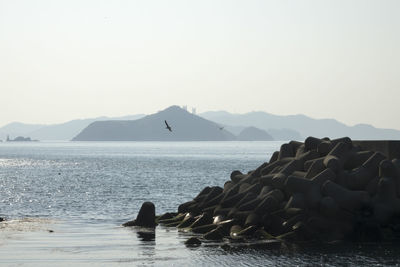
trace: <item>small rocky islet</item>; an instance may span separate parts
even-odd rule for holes
[[[256,169],[244,174],[239,171],[232,171],[230,178],[223,186],[207,186],[193,199],[180,205],[176,211],[156,216],[154,203],[144,202],[135,221],[126,222],[123,226],[135,226],[154,227],[159,224],[169,227],[176,227],[183,231],[194,233],[186,242],[187,245],[198,245],[207,240],[241,242],[265,242],[269,243],[306,242],[312,241],[327,242],[348,241],[352,242],[387,241],[394,242],[400,240],[400,158],[391,158],[378,151],[364,149],[356,142],[347,137],[336,139],[308,137],[304,142],[291,141],[282,145],[279,151],[274,152],[269,162],[264,163]]]

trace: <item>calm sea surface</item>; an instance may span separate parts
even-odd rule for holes
[[[135,218],[143,201],[155,202],[157,214],[176,210],[179,204],[192,199],[204,186],[223,185],[234,169],[244,172],[254,169],[269,159],[273,152],[279,149],[281,142],[89,142],[37,142],[31,143],[0,143],[0,216],[8,219],[0,224],[0,266],[107,266],[303,266],[396,266],[400,260],[400,248],[390,244],[381,244],[306,246],[293,246],[277,249],[232,244],[208,243],[196,248],[187,248],[183,243],[191,234],[179,232],[174,228],[156,227],[155,237],[141,229],[120,227],[121,223]]]

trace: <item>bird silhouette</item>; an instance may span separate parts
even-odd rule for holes
[[[172,131],[172,130],[170,126],[168,124],[166,120],[165,119],[166,129],[168,129],[171,133]]]

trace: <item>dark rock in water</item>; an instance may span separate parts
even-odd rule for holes
[[[278,160],[280,160],[284,158],[290,157],[294,157],[295,154],[294,151],[292,144],[288,143],[284,143],[286,144],[282,144],[280,150],[278,157]]]
[[[212,189],[212,188],[208,186],[206,187],[192,200],[197,201],[202,197],[208,194]]]
[[[217,224],[223,221],[224,217],[220,215],[216,216],[214,216],[213,219],[213,224]]]
[[[188,213],[182,221],[177,227],[180,228],[184,228],[188,227],[196,221],[196,219],[192,214]]]
[[[198,205],[198,202],[194,200],[190,201],[183,203],[180,205],[179,205],[178,209],[178,213],[184,213],[189,212],[189,209],[194,205]]]
[[[201,241],[197,238],[196,237],[193,237],[189,238],[189,239],[185,241],[185,245],[188,246],[199,246],[201,245]]]
[[[325,140],[313,137],[309,136],[311,137],[306,138],[304,143],[306,152],[307,151],[312,150],[317,150],[319,144],[325,141]]]
[[[343,143],[340,142],[331,150],[325,158],[323,162],[327,169],[328,167],[336,173],[343,169],[344,165],[344,163],[347,159],[349,151],[348,146],[347,146]]]
[[[237,234],[239,236],[244,236],[242,237],[251,236],[258,230],[258,227],[254,225],[249,225],[251,226],[248,226]]]
[[[6,221],[5,220],[5,219],[1,217],[0,218],[0,222]]]
[[[223,188],[216,186],[204,188],[194,199],[180,205],[176,217],[171,218],[163,215],[159,221],[167,226],[190,227],[193,233],[204,234],[203,239],[218,240],[228,236],[232,242],[240,242],[256,238],[261,242],[269,240],[294,242],[318,240],[324,242],[334,242],[343,240],[356,241],[400,241],[400,160],[387,155],[400,154],[393,150],[391,154],[378,152],[373,149],[374,141],[368,141],[368,149],[364,149],[363,141],[358,141],[355,146],[351,138],[345,137],[336,139],[308,137],[304,143],[295,141],[283,145],[274,153],[269,161],[262,164],[257,168],[244,174],[234,170]],[[400,142],[396,142],[396,147],[400,148]]]
[[[314,159],[306,161],[304,164],[304,170],[307,171],[305,178],[311,178],[318,174],[322,171],[326,169],[326,167],[323,162],[325,158],[326,157],[322,157],[320,158]]]
[[[138,215],[136,219],[123,224],[123,226],[135,226],[150,227],[154,227],[156,226],[155,217],[155,207],[153,203],[151,202],[144,202],[141,207]]]
[[[217,228],[219,226],[215,224],[206,224],[208,225],[197,226],[199,227],[195,227],[191,230],[195,233],[206,233],[212,230]]]
[[[221,226],[218,226],[217,228],[210,231],[205,234],[204,234],[203,238],[209,240],[221,240],[224,236],[223,231]]]
[[[309,207],[313,208],[317,208],[322,197],[321,194],[321,188],[320,190],[322,184],[329,180],[335,180],[335,175],[332,170],[326,169],[312,179],[311,180],[302,178],[298,178],[293,176],[289,176],[286,181],[285,188],[288,191],[295,193],[303,193],[304,198],[305,202]]]
[[[278,160],[279,155],[279,151],[275,151],[272,155],[270,159],[269,163],[272,163]]]
[[[224,193],[230,190],[234,185],[232,181],[226,181],[224,185],[223,193],[224,191]]]
[[[230,237],[234,239],[239,238],[239,233],[244,229],[239,225],[233,225],[230,230]]]
[[[370,202],[370,198],[369,194],[365,191],[352,191],[345,188],[333,182],[328,180],[322,186],[322,193],[326,196],[332,197],[341,208],[348,211],[353,212],[360,208],[364,205],[368,205]]]
[[[198,227],[204,225],[213,223],[213,217],[208,213],[203,213],[203,214],[195,218],[197,219],[190,225],[190,228]]]
[[[253,234],[254,237],[260,240],[271,240],[275,239],[275,237],[269,233],[262,229],[257,229]]]
[[[168,224],[175,223],[179,224],[183,219],[185,216],[185,214],[177,214],[177,215],[171,218],[167,219],[160,219],[159,217],[158,222],[166,225]],[[161,215],[160,217],[162,217]]]
[[[394,179],[391,177],[381,177],[378,186],[378,191],[376,195],[373,200],[374,216],[376,221],[377,221],[381,224],[385,224],[395,215],[400,213],[400,200],[397,196],[396,191],[396,185]]]
[[[230,177],[232,181],[232,182],[237,183],[239,182],[243,175],[243,173],[242,173],[238,170],[233,171],[230,176]]]
[[[302,209],[306,208],[306,206],[304,196],[302,193],[294,193],[289,199],[286,204],[285,209],[293,208],[297,208]]]
[[[260,224],[261,220],[260,216],[258,214],[254,213],[250,213],[246,218],[245,222],[244,227],[247,227],[252,225],[256,225]]]
[[[168,212],[162,215],[157,217],[156,220],[157,222],[169,219],[171,219],[178,215],[178,213],[174,213]]]

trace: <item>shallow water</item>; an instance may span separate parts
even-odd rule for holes
[[[396,245],[386,244],[295,246],[275,248],[267,244],[247,245],[216,243],[206,243],[199,247],[188,248],[183,244],[191,234],[179,232],[173,228],[157,227],[154,233],[138,228],[123,228],[120,224],[135,217],[142,202],[151,200],[156,206],[156,212],[160,214],[169,211],[176,211],[178,205],[193,198],[204,186],[217,185],[222,186],[233,170],[250,171],[269,159],[275,149],[279,149],[281,142],[112,142],[94,143],[80,142],[48,143],[0,143],[0,216],[5,217],[9,220],[0,224],[0,266],[65,266],[73,264],[77,266],[119,266],[123,265],[156,266],[297,266],[397,266],[400,252]]]

